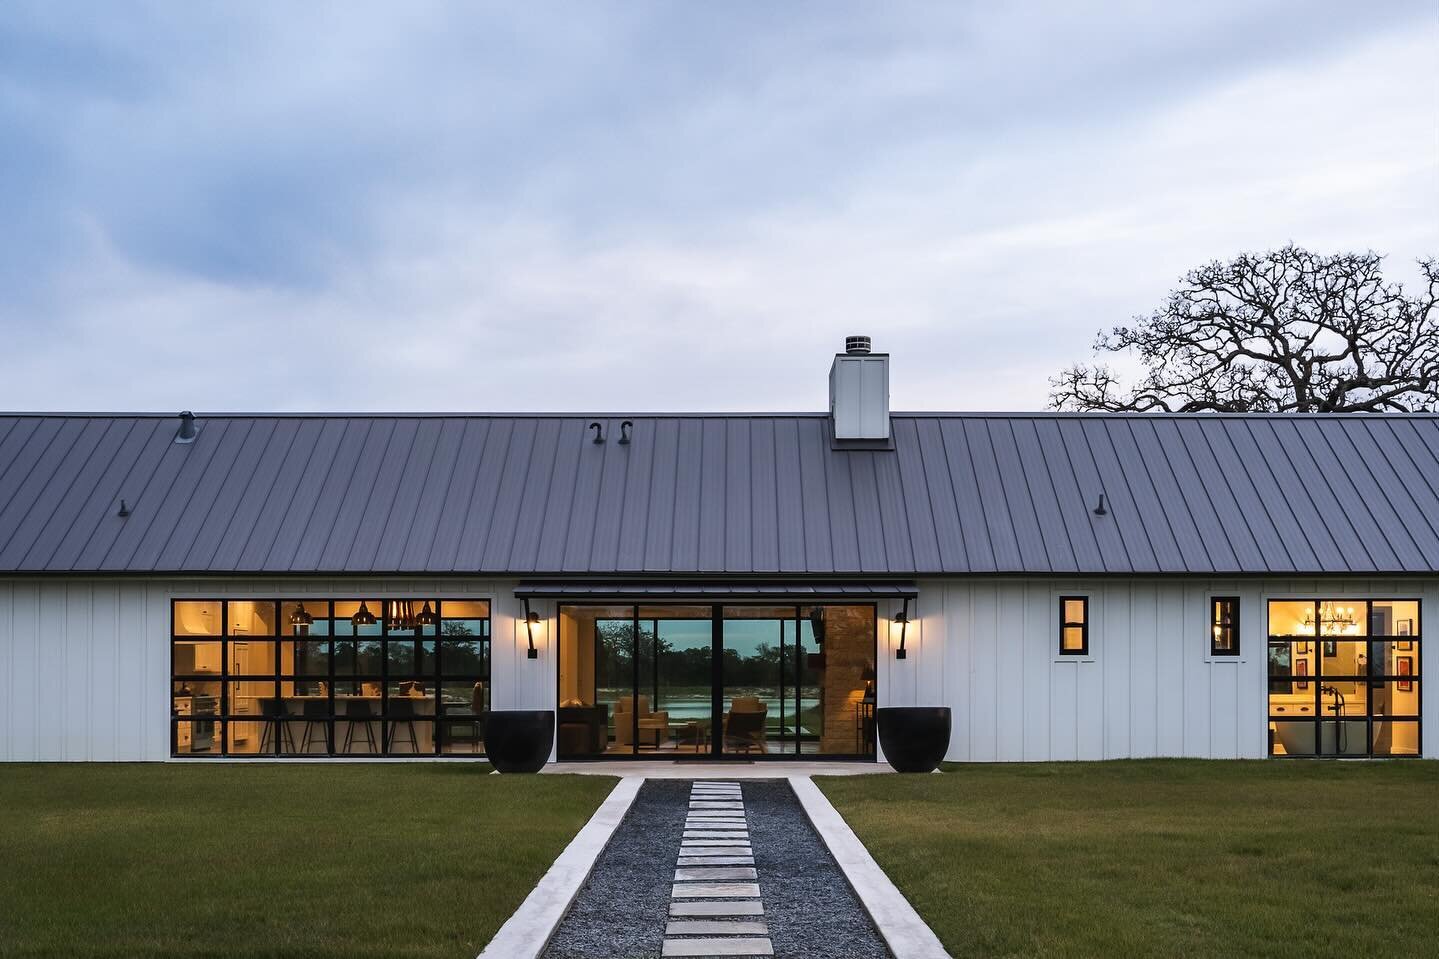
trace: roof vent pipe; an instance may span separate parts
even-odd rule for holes
[[[193,413],[187,410],[179,413],[180,425],[175,438],[175,443],[186,444],[193,442],[197,435],[198,431]]]
[[[862,355],[871,353],[871,337],[863,335],[852,335],[846,337],[845,344],[845,350],[846,354],[855,355]]]

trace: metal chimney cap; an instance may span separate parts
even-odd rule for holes
[[[858,354],[856,355],[869,354],[871,351],[871,337],[863,335],[852,335],[846,337],[845,344],[845,352],[848,354]]]

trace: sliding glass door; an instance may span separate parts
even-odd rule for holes
[[[560,758],[725,756],[757,758],[806,755],[869,756],[874,752],[874,660],[876,644],[876,614],[873,605],[745,605],[711,606],[654,604],[639,606],[560,606],[558,752]]]

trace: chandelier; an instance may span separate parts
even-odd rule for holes
[[[416,630],[417,627],[433,625],[437,618],[429,602],[425,601],[422,608],[417,612],[411,600],[391,600],[384,604],[385,613],[384,618],[387,631],[396,632]]]
[[[1328,601],[1320,603],[1317,630],[1313,611],[1307,609],[1301,622],[1302,631],[1307,634],[1326,636],[1358,634],[1358,623],[1353,606],[1340,606]]]

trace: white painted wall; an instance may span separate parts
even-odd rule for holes
[[[1269,598],[1422,598],[1421,632],[1436,634],[1439,618],[1439,581],[1200,580],[984,580],[922,581],[906,638],[908,659],[895,660],[896,628],[881,630],[880,705],[949,705],[955,714],[948,759],[955,761],[1033,761],[1143,757],[1262,758],[1267,755],[1266,609]],[[1216,594],[1241,596],[1241,658],[1208,657],[1208,599]],[[1090,596],[1090,656],[1058,656],[1058,596],[1069,594]],[[1439,758],[1439,729],[1429,708],[1425,710],[1424,753]],[[1421,682],[1423,700],[1432,701],[1431,691]]]
[[[898,631],[888,623],[899,604],[880,604],[879,704],[950,705],[955,714],[949,759],[957,761],[1029,761],[1157,756],[1262,757],[1267,753],[1264,603],[1270,598],[1365,597],[1423,598],[1423,618],[1439,617],[1439,580],[1388,582],[1137,580],[924,580],[907,632],[908,659],[895,660]],[[492,601],[492,703],[497,708],[554,708],[556,700],[555,603],[534,602],[544,622],[536,636],[539,659],[527,660],[523,611],[511,580],[445,579],[265,579],[225,581],[188,579],[0,578],[0,761],[129,761],[169,759],[169,605],[172,598],[426,597],[481,598]],[[1210,595],[1240,595],[1243,656],[1237,660],[1208,658],[1207,618]],[[1071,593],[1091,596],[1091,655],[1079,660],[1057,655],[1057,596]],[[1425,712],[1425,754],[1439,758],[1439,730],[1429,708]],[[1420,627],[1439,636],[1439,618]]]
[[[460,579],[349,580],[287,579],[241,581],[29,578],[0,580],[0,761],[136,761],[169,759],[170,605],[171,598],[279,598],[380,596],[387,598],[471,598],[492,600],[492,704],[498,708],[554,706],[556,669],[547,627],[537,633],[538,660],[526,659],[522,605],[512,596],[516,582]],[[536,605],[544,616],[553,613]]]

